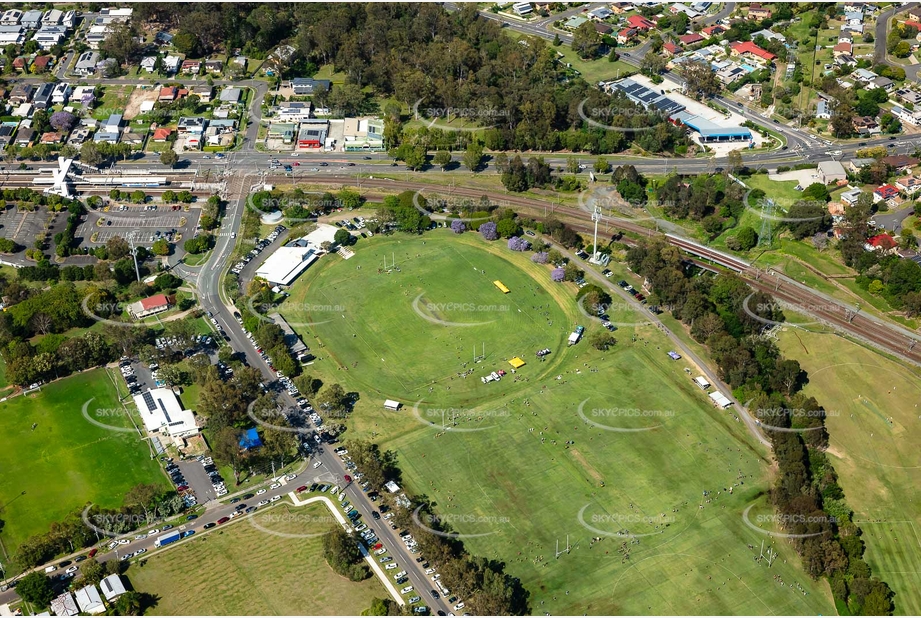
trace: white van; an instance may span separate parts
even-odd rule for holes
[[[314,463],[313,467],[314,469],[318,468],[322,465],[322,461],[318,461]]]
[[[48,565],[50,566],[45,567],[44,571],[47,573],[50,573],[56,570],[57,567],[53,565]]]

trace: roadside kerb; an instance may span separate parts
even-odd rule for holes
[[[395,600],[402,606],[406,604],[402,596],[389,579],[382,568],[374,559],[362,543],[359,543],[359,547],[364,558],[372,570]],[[339,523],[344,526],[347,526],[346,518],[336,507],[332,500],[325,496],[315,496],[306,500],[300,500],[294,492],[288,494],[295,506],[302,506],[317,502],[321,502],[325,504]]]

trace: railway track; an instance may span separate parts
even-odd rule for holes
[[[849,308],[844,304],[813,291],[778,273],[760,270],[742,259],[672,234],[664,234],[668,243],[697,258],[692,260],[696,265],[718,272],[734,272],[745,278],[752,288],[768,294],[827,325],[888,353],[917,365],[921,366],[921,339],[913,332],[894,324],[888,324]],[[478,199],[484,195],[494,202],[519,207],[523,214],[540,217],[551,205],[546,202],[523,196],[499,194],[467,187],[454,187],[448,191],[426,184],[398,180],[361,178],[361,186],[401,191],[405,190],[420,191],[427,194],[439,193],[456,197]],[[580,232],[592,234],[594,227],[585,221],[592,215],[580,209],[553,204],[551,212],[562,220],[570,219],[572,227]],[[610,222],[622,230],[648,237],[654,237],[660,234],[629,220],[610,217]],[[310,182],[321,184],[356,185],[354,177],[331,176],[318,178],[309,178]]]

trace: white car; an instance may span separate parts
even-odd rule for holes
[[[387,552],[386,548],[382,548],[374,552],[377,555],[381,555]]]
[[[153,529],[149,531],[148,530],[147,536],[151,536],[155,534],[157,534],[161,531],[158,529]]]
[[[281,487],[281,484],[279,483],[272,483],[274,484],[270,485],[269,489],[273,489],[273,490]]]
[[[120,539],[116,542],[120,545],[126,545],[130,543],[131,542],[127,539]]]
[[[297,477],[297,475],[295,474],[290,474],[286,476],[285,479],[289,481],[295,480]]]
[[[401,589],[400,593],[404,595],[414,590],[413,586],[409,585],[411,586],[407,586],[402,589]]]
[[[275,496],[269,500],[271,501],[269,502],[274,502],[279,500],[283,497],[281,496]]]
[[[137,550],[134,555],[136,556],[141,554],[146,553],[147,549],[143,548],[138,550]]]
[[[79,567],[75,565],[66,569],[65,573],[75,573],[79,568]]]
[[[267,500],[263,500],[258,503],[257,502],[257,506],[264,506],[269,504],[269,501]]]
[[[261,495],[266,493],[268,491],[264,488],[260,489],[256,492],[256,495]]]
[[[396,563],[385,564],[385,569],[390,570],[398,568],[398,564]]]
[[[139,534],[134,537],[134,540],[142,540],[147,538],[147,535],[145,534]]]
[[[462,610],[465,606],[464,602],[459,602],[459,603],[455,605],[453,609],[456,611]]]

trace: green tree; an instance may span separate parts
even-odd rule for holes
[[[177,153],[171,148],[166,150],[161,153],[159,158],[161,163],[162,164],[171,168],[175,166],[179,162],[179,157]]]
[[[165,256],[169,255],[170,251],[170,247],[168,242],[164,238],[160,238],[153,243],[151,250],[154,255],[161,256]]]
[[[450,153],[446,150],[439,150],[434,156],[433,160],[433,164],[437,165],[441,167],[443,171],[452,161],[452,157]]]
[[[189,57],[198,57],[200,54],[200,39],[196,34],[187,30],[181,30],[173,36],[171,44],[179,53]]]
[[[341,246],[347,246],[351,244],[353,236],[347,230],[339,228],[335,233],[334,238],[335,243]]]
[[[582,24],[573,32],[572,49],[583,59],[592,59],[596,57],[601,47],[601,36],[595,28],[594,22],[590,20]]]
[[[51,580],[42,573],[32,572],[20,579],[16,587],[17,594],[25,601],[39,608],[44,608],[48,606],[55,595]]]
[[[479,169],[482,164],[484,151],[482,144],[475,140],[473,140],[468,145],[463,157],[463,163],[470,171],[475,172]]]
[[[98,166],[104,159],[104,158],[98,147],[94,142],[88,141],[83,144],[80,149],[80,160],[84,163],[91,166]]]
[[[754,229],[748,226],[746,226],[739,229],[736,235],[741,249],[746,251],[756,246],[758,241],[758,236]]]

